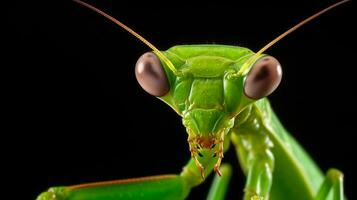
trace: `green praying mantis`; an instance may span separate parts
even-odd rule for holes
[[[119,21],[100,10],[80,0],[73,0],[78,3],[97,12],[115,23],[133,35],[151,48],[152,52],[145,53],[139,58],[135,67],[135,75],[140,86],[147,92],[163,101],[182,117],[182,121],[187,130],[189,147],[191,158],[185,166],[180,174],[174,175],[163,175],[122,180],[83,184],[65,187],[53,187],[38,196],[37,200],[108,200],[131,199],[166,199],[170,200],[185,199],[189,194],[191,189],[204,181],[206,176],[214,171],[216,174],[210,190],[207,199],[214,200],[224,199],[232,171],[229,164],[221,164],[224,154],[231,145],[235,148],[239,162],[246,177],[243,199],[248,200],[288,200],[345,200],[343,189],[343,173],[336,169],[331,169],[324,175],[308,154],[292,136],[287,132],[274,113],[266,97],[276,89],[281,81],[282,71],[280,64],[274,57],[262,54],[270,47],[287,35],[318,16],[348,1],[346,0],[336,3],[301,22],[282,34],[255,53],[244,47],[220,45],[183,45],[175,46],[165,51],[161,51],[137,33]]]

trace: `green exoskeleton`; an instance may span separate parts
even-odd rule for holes
[[[150,47],[154,51],[143,54],[138,60],[135,69],[135,74],[139,84],[148,93],[159,98],[167,104],[182,117],[182,121],[187,131],[191,158],[183,169],[181,173],[176,175],[165,175],[77,185],[65,187],[53,187],[39,196],[37,200],[90,200],[149,199],[184,199],[189,195],[190,189],[202,183],[212,171],[217,173],[207,198],[212,200],[224,199],[225,194],[231,174],[231,167],[227,164],[221,164],[225,152],[231,145],[235,148],[239,162],[247,179],[244,190],[244,200],[287,200],[325,200],[329,199],[340,200],[344,199],[343,186],[343,175],[339,170],[331,169],[324,175],[307,153],[284,128],[273,111],[266,97],[278,87],[282,76],[282,70],[278,60],[262,53],[268,48],[291,32],[325,12],[347,1],[342,1],[331,6],[308,18],[279,36],[256,53],[244,47],[220,45],[187,45],[175,46],[165,51],[161,51],[131,29],[112,17],[92,6],[79,0],[75,1],[99,13],[122,27]]]

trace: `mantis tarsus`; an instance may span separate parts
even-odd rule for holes
[[[83,199],[183,199],[188,195],[191,188],[203,182],[206,176],[214,170],[217,174],[208,199],[224,199],[225,190],[230,177],[231,170],[228,164],[220,166],[223,154],[229,147],[232,140],[242,167],[247,177],[244,199],[328,199],[328,192],[332,191],[334,199],[344,199],[342,173],[335,169],[329,170],[325,177],[305,152],[284,129],[271,109],[269,103],[265,97],[275,90],[281,79],[281,70],[279,62],[273,57],[261,54],[268,48],[287,34],[324,12],[347,1],[342,1],[309,18],[286,32],[255,53],[246,48],[220,45],[193,45],[175,46],[166,51],[160,51],[143,38],[121,23],[95,8],[85,3],[76,1],[98,12],[115,22],[145,43],[152,49],[153,53],[144,54],[138,61],[136,68],[136,74],[139,84],[149,93],[159,98],[171,106],[177,113],[183,117],[183,124],[187,129],[189,146],[192,157],[180,175],[168,175],[118,181],[78,185],[67,187],[55,187],[40,195],[37,199],[66,199],[70,200]]]

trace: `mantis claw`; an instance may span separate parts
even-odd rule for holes
[[[223,152],[219,152],[219,157],[217,161],[217,162],[214,167],[214,171],[220,176],[222,176],[222,174],[220,170],[220,167],[223,156]]]
[[[205,178],[205,173],[204,168],[200,162],[198,161],[196,157],[194,157],[194,158],[196,165],[200,171],[202,179],[204,180]]]
[[[222,174],[220,170],[220,166],[219,165],[215,165],[214,170],[219,176],[222,176]]]
[[[219,156],[217,161],[214,167],[214,171],[220,176],[222,176],[222,174],[220,170],[220,168],[221,162],[224,156],[223,151],[224,151],[223,149],[224,135],[225,131],[222,131],[221,137],[219,141],[219,146],[220,144],[219,150],[217,152]]]
[[[205,178],[205,176],[204,169],[200,169],[201,173],[202,180],[206,179]]]

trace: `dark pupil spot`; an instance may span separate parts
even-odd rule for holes
[[[262,66],[261,68],[254,78],[255,79],[253,80],[257,82],[262,80],[266,78],[267,77],[269,77],[269,73],[268,66],[264,65],[266,66]]]
[[[199,151],[198,154],[200,157],[204,157],[203,156]]]
[[[155,70],[154,66],[153,68],[154,63],[150,62],[149,62],[144,65],[146,65],[145,69],[147,70],[146,72],[149,76],[149,73],[151,77],[155,79],[160,79],[161,77],[159,73],[161,72],[157,71],[157,69]]]
[[[214,152],[213,157],[216,157],[218,155],[215,153]]]
[[[211,147],[212,150],[216,145],[217,144],[213,144]]]

